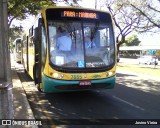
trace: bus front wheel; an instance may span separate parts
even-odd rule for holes
[[[37,84],[36,85],[36,86],[39,92],[43,92],[40,86],[40,83],[39,83]]]

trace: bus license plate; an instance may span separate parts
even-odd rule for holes
[[[80,81],[79,86],[91,86],[91,81]]]

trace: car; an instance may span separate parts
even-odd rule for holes
[[[150,64],[158,65],[158,58],[155,56],[149,56],[145,55],[147,56],[142,56],[139,58],[138,59],[139,64],[145,64],[152,65]]]

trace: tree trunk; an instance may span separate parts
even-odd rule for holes
[[[125,42],[125,35],[122,35],[121,39],[122,40],[118,41],[118,37],[116,40],[117,48],[117,56],[119,53],[119,49],[121,45]]]

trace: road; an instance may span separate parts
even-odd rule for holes
[[[149,67],[153,68],[154,66],[155,65],[151,65],[139,64],[139,63],[138,59],[126,58],[120,58],[119,64],[120,63],[122,63],[131,65],[135,65],[143,67]],[[160,69],[160,61],[158,61],[158,65],[155,67],[158,68]]]
[[[27,95],[30,104],[36,119],[77,119],[78,118],[79,124],[84,124],[83,120],[79,120],[80,119],[94,119],[92,120],[101,119],[145,119],[149,120],[153,119],[160,119],[160,86],[160,79],[155,79],[151,77],[134,73],[121,71],[122,70],[117,69],[117,79],[115,88],[110,90],[102,90],[81,92],[61,93],[53,93],[47,94],[38,92],[29,76],[23,72],[22,68],[18,68],[20,69],[17,71]],[[128,126],[106,125],[108,126],[102,125],[93,125],[92,123],[88,125],[84,125],[82,127],[91,128],[107,128],[128,128]],[[76,125],[62,125],[63,128],[78,128],[82,126]],[[152,125],[141,125],[141,128],[157,128],[160,126]],[[139,125],[129,126],[130,127],[139,128]],[[68,120],[66,121],[72,121]],[[123,120],[126,121],[128,120]]]

